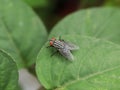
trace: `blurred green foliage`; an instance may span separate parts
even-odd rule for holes
[[[120,0],[106,0],[105,2],[105,6],[120,6]]]
[[[13,1],[7,0],[0,0],[0,11],[1,15],[0,22],[0,37],[4,37],[5,38],[0,38],[0,48],[4,50],[10,54],[15,60],[17,62],[17,66],[20,68],[22,68],[26,66],[31,66],[35,61],[36,54],[40,51],[39,50],[46,40],[45,41],[45,37],[47,40],[47,33],[44,25],[38,16],[34,13],[30,7],[20,0],[11,0]],[[43,39],[39,40],[41,39],[39,38],[44,38],[44,41]],[[11,22],[12,20],[12,24]],[[33,42],[34,40],[34,44]]]
[[[43,7],[47,6],[49,2],[47,1],[49,0],[23,0],[31,6],[35,8],[36,7]]]
[[[24,0],[25,2],[29,4],[42,19],[46,26],[49,32],[53,26],[60,20],[65,16],[79,9],[79,10],[82,9],[92,7],[108,6],[120,6],[120,0]]]

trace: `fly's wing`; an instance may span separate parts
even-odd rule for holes
[[[79,49],[79,46],[74,45],[74,44],[64,41],[62,42],[64,42],[67,49],[71,50],[75,50]]]
[[[69,60],[73,61],[74,58],[71,52],[70,51],[70,50],[63,48],[65,49],[58,49],[61,54],[66,58]]]

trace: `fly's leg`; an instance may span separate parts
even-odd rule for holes
[[[61,40],[61,36],[59,36],[59,40]]]
[[[51,57],[57,53],[59,51],[57,50],[51,54]],[[45,48],[50,48],[54,46],[48,46]]]
[[[57,50],[51,54],[51,57],[57,53],[59,51]]]
[[[45,48],[50,48],[52,46],[48,46]]]
[[[54,46],[48,46],[45,48],[49,48]]]
[[[65,41],[60,37],[62,36],[59,36],[59,40],[61,41]]]

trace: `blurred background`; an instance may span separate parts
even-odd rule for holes
[[[22,0],[25,2],[30,6],[32,7],[35,12],[36,12],[39,17],[40,15],[40,17],[44,23],[49,33],[50,32],[51,28],[60,20],[67,15],[75,11],[80,10],[85,8],[96,7],[102,7],[100,6],[105,7],[112,6],[119,7],[120,5],[120,0]]]

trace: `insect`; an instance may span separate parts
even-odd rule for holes
[[[53,39],[52,37],[49,41],[50,46],[47,47],[53,47],[57,49],[57,51],[52,54],[53,56],[56,52],[60,52],[60,54],[69,60],[72,60],[70,61],[74,60],[74,58],[71,52],[72,50],[76,50],[80,48],[79,47],[75,45],[70,43],[63,40],[59,37],[58,41],[57,39],[53,37]]]

